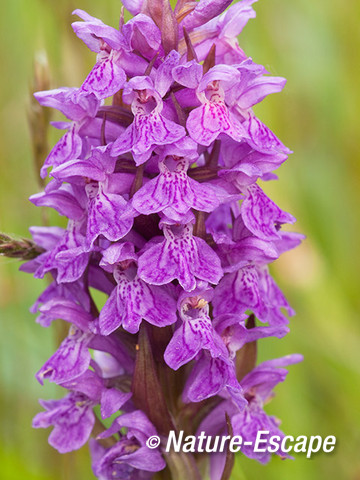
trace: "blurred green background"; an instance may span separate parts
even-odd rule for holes
[[[266,99],[256,112],[295,153],[279,171],[280,181],[265,185],[266,192],[282,207],[299,218],[295,228],[308,236],[306,242],[296,250],[288,253],[272,267],[272,272],[297,312],[297,316],[291,321],[291,333],[283,340],[265,340],[260,343],[260,360],[295,352],[304,353],[304,364],[292,366],[286,382],[277,388],[277,395],[267,410],[283,419],[282,430],[293,435],[336,435],[338,443],[334,454],[316,454],[311,460],[298,455],[295,461],[282,461],[275,457],[266,467],[238,455],[233,480],[247,480],[260,477],[264,480],[281,479],[360,479],[360,329],[358,315],[360,308],[359,282],[360,194],[359,130],[360,90],[360,1],[263,0],[255,5],[258,19],[250,21],[240,38],[242,47],[258,63],[264,64],[272,74],[286,76],[288,84],[284,92]],[[115,26],[118,21],[120,1],[70,0],[8,0],[2,3],[0,18],[1,59],[0,96],[1,107],[0,120],[0,231],[27,236],[28,226],[41,224],[41,212],[26,199],[39,190],[38,175],[33,165],[29,131],[26,118],[29,101],[28,93],[33,74],[33,60],[36,52],[45,51],[49,59],[52,75],[52,86],[79,86],[95,60],[94,56],[74,35],[70,26],[72,9],[81,8]],[[92,478],[86,447],[74,454],[61,456],[47,445],[48,431],[32,430],[31,419],[39,409],[37,398],[50,398],[61,394],[51,385],[39,386],[33,376],[55,348],[56,328],[42,329],[27,310],[44,287],[43,283],[19,272],[17,261],[0,259],[1,385],[0,415],[1,419],[0,476],[6,480],[73,480]],[[57,135],[51,132],[51,144]]]

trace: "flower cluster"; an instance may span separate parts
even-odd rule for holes
[[[278,421],[264,412],[263,405],[275,385],[286,377],[284,366],[302,360],[297,354],[255,366],[255,347],[257,339],[273,336],[280,338],[288,333],[288,317],[294,313],[268,271],[268,265],[301,241],[301,235],[281,230],[283,224],[295,222],[294,217],[277,206],[256,182],[278,178],[273,173],[286,159],[290,151],[255,115],[252,108],[269,94],[281,91],[285,84],[284,78],[270,76],[264,67],[253,62],[238,45],[237,37],[249,19],[254,17],[253,0],[244,0],[229,7],[231,0],[179,0],[173,12],[168,1],[123,0],[125,7],[135,16],[125,24],[123,10],[118,30],[80,10],[73,12],[83,20],[72,23],[75,33],[97,56],[95,65],[79,88],[60,88],[34,94],[40,105],[58,109],[68,120],[53,124],[65,133],[47,157],[41,170],[41,177],[51,176],[43,192],[30,197],[34,205],[51,207],[68,219],[67,227],[32,227],[31,232],[42,253],[21,267],[41,279],[49,272],[53,280],[32,309],[39,312],[38,322],[47,328],[55,318],[70,323],[68,335],[36,375],[41,384],[46,379],[69,390],[64,399],[40,402],[45,410],[34,418],[34,427],[54,426],[48,442],[61,453],[81,448],[95,431],[96,439],[90,439],[94,473],[101,479],[148,479],[167,466],[160,449],[148,449],[145,439],[155,434],[166,435],[170,429],[231,431],[253,441],[259,428],[281,435]],[[226,457],[219,455],[211,463],[211,480],[221,479]],[[183,461],[190,478],[200,478],[195,462]],[[257,454],[247,447],[242,453],[265,463],[270,454]],[[107,299],[101,309],[95,290],[105,293]],[[112,425],[106,430],[102,422],[116,413]]]

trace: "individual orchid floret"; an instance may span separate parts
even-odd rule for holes
[[[83,280],[79,280],[75,282],[58,284],[56,281],[51,282],[49,286],[44,290],[33,305],[30,310],[33,314],[39,312],[41,316],[35,320],[45,327],[49,326],[53,320],[61,318],[62,312],[59,316],[57,312],[53,318],[47,318],[47,314],[54,308],[55,310],[59,308],[60,312],[67,311],[69,314],[69,319],[64,319],[72,323],[71,308],[75,307],[78,313],[82,319],[85,312],[85,316],[88,320],[88,311],[90,311],[90,297],[85,287]],[[83,324],[89,323],[85,320],[84,320]],[[61,305],[63,301],[65,305]]]
[[[33,195],[28,199],[37,206],[44,206],[53,208],[58,211],[62,215],[74,220],[81,220],[85,214],[84,201],[84,192],[75,186],[63,184],[53,180],[47,184],[44,191],[34,195]]]
[[[277,325],[273,327],[260,327],[255,326],[255,322],[250,328],[249,321],[255,321],[251,318],[244,314],[239,317],[239,315],[227,314],[223,314],[223,315],[216,317],[213,322],[213,326],[222,339],[228,350],[229,356],[232,360],[236,358],[236,353],[246,344],[250,342],[254,342],[262,338],[273,336],[279,338],[284,337],[289,331],[288,327],[284,325]]]
[[[88,370],[82,375],[69,382],[62,383],[61,387],[65,388],[73,392],[78,392],[89,398],[93,407],[100,404],[100,413],[102,419],[109,418],[125,405],[132,397],[132,393],[128,391],[128,386],[116,375],[112,378],[105,378],[102,374],[103,372],[100,365],[95,361],[92,361],[92,366],[94,370]],[[131,405],[127,405],[124,409],[131,408]],[[95,351],[98,354],[103,352]],[[98,358],[100,355],[93,355]]]
[[[43,302],[43,304],[37,308],[40,314],[36,321],[45,327],[49,327],[54,320],[61,319],[72,324],[73,323],[83,331],[87,331],[89,329],[89,325],[93,322],[93,316],[80,304],[76,301],[70,291],[70,298],[66,298],[66,289],[62,288],[61,291],[59,287],[66,287],[70,284],[62,284],[57,285],[58,295],[54,291],[54,296],[47,294],[45,297],[43,293],[38,299],[38,303]],[[81,289],[81,284],[78,283],[77,287]],[[90,309],[90,304],[88,304],[86,308]],[[61,297],[60,292],[64,293]]]
[[[157,434],[156,430],[143,412],[136,410],[134,412],[122,415],[116,419],[108,431],[100,435],[98,438],[104,438],[118,432],[126,427],[127,431],[125,434],[121,434],[120,439],[115,445],[107,449],[94,442],[92,443],[91,447],[93,459],[93,469],[96,476],[108,480],[115,478],[125,478],[129,480],[148,479],[152,478],[150,472],[156,472],[165,468],[165,462],[158,449],[151,449],[146,446],[146,440],[151,437]]]
[[[187,379],[183,392],[183,400],[186,402],[199,402],[218,395],[226,398],[230,398],[239,410],[243,410],[246,404],[242,389],[236,377],[235,363],[227,356],[213,357],[210,352],[203,351],[199,356],[194,366]]]
[[[100,234],[112,241],[117,241],[126,235],[130,230],[132,226],[132,218],[124,216],[128,203],[122,195],[118,191],[113,191],[109,185],[111,181],[111,175],[114,171],[115,167],[115,159],[109,155],[110,147],[97,147],[92,149],[88,158],[83,160],[71,160],[54,169],[53,175],[58,178],[72,182],[83,184],[82,194],[85,186],[87,215],[87,231],[86,235],[87,243],[87,248],[90,249]],[[33,196],[32,201],[39,203],[42,197],[37,196]],[[77,181],[78,176],[82,181]]]
[[[236,228],[240,223],[244,225],[240,216],[234,221],[233,229],[220,231],[215,227],[213,218],[208,223],[210,232],[217,240],[217,253],[221,259],[224,272],[231,273],[236,272],[241,268],[251,265],[264,265],[272,262],[279,257],[279,252],[274,242],[261,240],[244,227],[244,231],[239,235]]]
[[[72,392],[64,398],[60,400],[40,400],[40,404],[46,411],[36,415],[32,424],[34,428],[46,428],[50,426],[55,426],[49,437],[49,444],[61,453],[66,453],[79,448],[85,444],[88,440],[95,422],[95,416],[92,410],[93,404],[91,400],[83,394]]]
[[[99,235],[104,235],[108,240],[115,241],[122,239],[130,230],[133,222],[131,217],[124,217],[128,202],[120,195],[106,191],[103,184],[89,183],[86,187],[86,192],[89,200],[88,209],[87,242],[87,248],[90,249]]]
[[[99,146],[91,148],[89,155],[85,159],[76,158],[64,163],[53,169],[51,173],[54,178],[74,184],[75,183],[84,186],[84,179],[89,179],[100,182],[105,182],[109,176],[114,172],[116,164],[116,160],[109,154],[110,146]]]
[[[286,79],[282,77],[278,77],[266,75],[268,73],[264,67],[253,62],[252,59],[248,58],[236,66],[237,69],[240,74],[240,81],[227,94],[227,99],[228,103],[235,106],[236,110],[245,111],[262,101],[268,95],[282,91],[286,83]]]
[[[280,237],[279,230],[282,224],[286,223],[293,224],[296,220],[292,215],[281,210],[272,200],[267,197],[259,186],[255,184],[250,186],[246,190],[246,194],[241,206],[241,215],[245,225],[255,236],[264,240],[275,240]]]
[[[213,284],[217,284],[222,276],[222,270],[220,264],[220,260],[210,246],[201,238],[192,235],[193,228],[191,224],[184,225],[176,227],[164,224],[163,230],[165,239],[161,243],[157,243],[146,250],[142,254],[139,258],[139,264],[138,273],[139,277],[149,284],[162,285],[169,283],[174,279],[178,279],[179,283],[185,290],[190,292],[196,288],[196,278]]]
[[[131,333],[136,333],[139,329],[142,319],[154,325],[161,327],[172,324],[176,321],[176,302],[167,290],[163,287],[146,284],[137,274],[137,256],[132,245],[128,243],[114,244],[104,251],[103,258],[101,264],[104,268],[112,270],[114,278],[117,284],[101,311],[99,319],[99,326],[101,335],[107,335],[121,326],[127,331]]]
[[[265,265],[270,263],[277,259],[282,253],[298,246],[305,237],[295,232],[286,232],[279,229],[277,237],[271,240],[263,240],[256,236],[246,227],[243,219],[240,214],[241,208],[233,202],[231,203],[222,205],[209,216],[206,223],[207,230],[213,237],[217,244],[217,252],[221,259],[224,272],[237,272],[240,268],[252,265]],[[232,221],[232,225],[229,229],[231,215],[236,218]]]
[[[79,94],[93,93],[99,100],[113,95],[123,87],[126,81],[126,75],[121,63],[121,51],[126,45],[125,41],[121,33],[115,29],[106,25],[100,20],[93,17],[83,11],[78,9],[73,12],[84,20],[84,22],[74,22],[72,26],[77,36],[83,40],[90,49],[98,53],[97,63],[96,64],[80,88]]]
[[[90,253],[86,249],[86,239],[83,230],[83,221],[74,221],[69,221],[67,230],[63,231],[63,235],[55,245],[48,251],[43,253],[37,260],[38,266],[34,274],[35,278],[42,278],[48,272],[55,270],[57,271],[57,280],[59,283],[64,282],[72,282],[78,280],[83,274],[89,262]]]
[[[293,310],[289,305],[279,288],[269,274],[267,267],[258,267],[254,265],[250,265],[240,269],[238,272],[230,273],[223,278],[215,290],[213,303],[215,315],[220,315],[228,313],[238,314],[242,314],[250,309],[255,314],[257,318],[263,322],[268,322],[270,326],[285,325],[289,322],[287,318],[280,309],[285,309],[290,316],[294,314]]]
[[[241,191],[246,187],[256,182],[258,178],[266,180],[267,176],[275,170],[288,158],[288,154],[276,151],[266,154],[254,149],[247,143],[238,143],[229,138],[223,140],[221,146],[221,160],[225,167],[221,169],[218,174],[222,179],[235,186]]]
[[[267,451],[262,453],[254,451],[253,447],[258,430],[264,430],[270,432],[262,438],[268,438],[277,434],[282,439],[284,435],[279,429],[279,420],[266,414],[263,409],[263,405],[273,395],[272,390],[278,383],[284,381],[288,372],[283,368],[279,368],[302,361],[302,355],[293,354],[285,357],[264,362],[258,366],[242,379],[241,384],[244,390],[245,397],[248,401],[248,404],[244,411],[236,414],[232,417],[231,421],[235,435],[241,435],[244,441],[244,447],[241,451],[247,456],[255,459],[262,463],[266,463],[270,460],[271,454]],[[284,458],[289,456],[280,450],[275,453]]]
[[[262,321],[275,326],[280,324],[284,326],[287,322],[286,317],[280,312],[283,307],[290,316],[294,313],[269,273],[267,264],[276,259],[281,253],[298,245],[302,238],[295,234],[288,238],[281,233],[275,242],[261,240],[253,235],[246,227],[241,216],[234,221],[234,227],[222,234],[219,252],[223,265],[224,271],[229,272],[215,288],[213,303],[215,317],[229,313],[242,314],[249,309]],[[213,226],[209,224],[211,232],[213,228],[219,228],[212,219]]]
[[[85,94],[79,98],[77,95],[77,89],[73,88],[61,88],[44,92],[38,92],[34,94],[40,105],[55,108],[65,115],[69,119],[73,122],[69,123],[55,123],[54,126],[67,130],[63,137],[55,145],[46,159],[41,169],[41,177],[45,179],[47,172],[47,168],[51,166],[56,166],[60,165],[64,162],[81,157],[83,146],[83,142],[79,132],[82,127],[96,116],[100,104],[96,97],[92,94]]]
[[[199,211],[211,212],[220,205],[221,198],[227,193],[220,187],[213,186],[210,184],[202,184],[190,178],[187,173],[189,166],[189,161],[184,158],[169,158],[165,161],[159,162],[160,175],[146,183],[134,196],[132,200],[132,205],[137,212],[147,215],[153,213],[162,212],[168,217],[175,221],[182,222],[183,218],[192,208]]]
[[[68,336],[63,341],[58,349],[53,355],[43,366],[36,375],[38,381],[42,384],[44,379],[60,384],[71,381],[84,374],[87,370],[91,362],[91,355],[89,349],[93,349],[108,353],[116,359],[122,366],[124,372],[131,371],[133,367],[131,358],[121,342],[121,338],[112,336],[104,337],[97,334],[97,324],[93,315],[88,312],[82,307],[72,301],[58,298],[49,301],[40,307],[41,321],[47,327],[55,318],[60,318],[71,323]]]
[[[185,292],[180,295],[179,302],[179,308],[182,324],[175,332],[165,351],[164,356],[165,361],[172,369],[176,370],[181,366],[193,359],[200,351],[204,349],[209,351],[213,357],[226,356],[227,352],[221,339],[213,327],[211,319],[209,316],[209,304],[212,294],[212,289],[208,289],[204,291],[200,288],[196,288],[190,297]]]
[[[55,426],[49,437],[49,444],[55,448],[61,453],[66,453],[77,449],[84,445],[88,440],[95,422],[95,415],[92,408],[101,403],[101,408],[102,418],[106,418],[110,416],[122,407],[131,397],[131,393],[125,393],[115,388],[106,388],[104,381],[95,373],[88,369],[84,374],[68,383],[63,383],[62,386],[69,389],[70,393],[61,400],[49,400],[51,401],[40,400],[40,404],[44,407],[46,411],[37,414],[33,420],[33,427],[38,428],[46,428],[50,426]]]
[[[76,34],[88,47],[92,51],[99,53],[106,43],[111,48],[117,50],[124,46],[124,42],[123,35],[116,29],[105,24],[99,19],[93,17],[86,12],[80,9],[76,9],[71,13],[80,17],[84,21],[77,21],[72,23],[72,26]]]
[[[240,75],[240,81],[227,92],[227,102],[238,115],[243,118],[243,126],[246,130],[248,136],[247,141],[251,147],[260,152],[266,154],[283,154],[287,155],[292,152],[276,137],[274,133],[255,116],[252,107],[260,102],[269,94],[280,92],[284,87],[286,83],[286,78],[264,75],[268,73],[263,66],[255,64],[251,59],[246,59],[236,67]]]
[[[199,144],[208,146],[222,134],[225,134],[230,137],[239,142],[247,138],[247,134],[239,119],[233,114],[226,104],[225,98],[227,90],[231,88],[240,81],[240,75],[235,67],[224,65],[218,65],[209,70],[202,78],[197,89],[197,95],[202,104],[190,112],[186,125],[191,137]]]
[[[134,77],[128,82],[124,90],[124,98],[131,102],[131,106],[134,117],[134,121],[115,142],[112,148],[112,155],[117,156],[125,153],[131,151],[138,166],[150,158],[152,152],[156,146],[170,144],[179,140],[185,136],[185,129],[181,126],[161,115],[163,107],[163,102],[161,96],[155,89],[153,82],[150,77]]]
[[[44,378],[50,381],[58,384],[69,381],[83,374],[89,368],[91,357],[88,347],[92,337],[92,334],[83,331],[73,325],[69,329],[69,334],[61,344],[59,348],[55,353],[43,366],[35,376],[42,385]]]

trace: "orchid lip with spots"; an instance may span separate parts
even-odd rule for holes
[[[208,435],[239,435],[251,444],[261,429],[283,438],[279,420],[267,414],[264,405],[273,395],[273,388],[287,376],[286,366],[302,361],[301,355],[295,354],[257,364],[256,345],[268,337],[283,338],[288,332],[289,316],[295,314],[271,274],[271,262],[300,243],[304,236],[285,230],[296,219],[273,202],[266,194],[266,181],[277,178],[274,173],[291,152],[255,114],[252,108],[270,94],[282,91],[287,80],[271,75],[244,53],[237,39],[248,20],[255,17],[254,0],[220,0],[178,1],[173,10],[168,0],[124,0],[123,5],[134,17],[125,23],[123,8],[117,29],[81,10],[75,10],[74,32],[94,53],[94,66],[78,88],[63,87],[34,94],[41,106],[55,108],[67,118],[54,125],[65,132],[44,161],[40,176],[51,178],[44,191],[30,197],[34,205],[50,207],[69,220],[66,228],[34,226],[31,230],[37,250],[21,268],[41,279],[46,273],[53,280],[32,308],[42,326],[47,327],[57,318],[69,323],[69,333],[36,375],[39,382],[50,381],[66,389],[63,399],[40,401],[44,411],[37,414],[32,425],[37,428],[53,427],[48,442],[61,453],[70,452],[89,442],[94,473],[100,480],[180,478],[226,480],[231,476],[231,455],[206,453],[210,478],[203,475],[201,457],[164,450],[163,440],[157,448],[148,448],[146,440],[153,435],[165,440],[170,432],[204,432]],[[244,446],[242,454],[266,464],[271,456]],[[112,417],[112,425],[107,429],[103,420]]]

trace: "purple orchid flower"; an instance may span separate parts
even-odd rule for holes
[[[137,257],[131,244],[125,243],[123,244],[113,245],[104,251],[104,255],[101,264],[105,268],[114,265],[111,269],[117,285],[112,292],[100,313],[99,322],[100,331],[102,335],[107,335],[115,330],[121,325],[126,330],[131,333],[135,333],[139,330],[140,324],[143,319],[154,325],[161,327],[172,324],[176,321],[176,302],[166,288],[147,284],[137,275]]]
[[[80,393],[69,393],[66,397],[60,400],[40,400],[40,404],[46,411],[36,415],[33,420],[33,428],[46,428],[52,425],[55,427],[49,438],[49,444],[55,448],[61,453],[66,453],[79,448],[85,444],[89,438],[95,422],[95,417],[92,411],[92,402],[87,397]]]
[[[235,116],[226,103],[226,91],[233,88],[236,83],[240,81],[240,76],[235,67],[224,65],[218,65],[209,70],[202,78],[197,89],[197,95],[202,104],[190,112],[187,122],[187,127],[193,140],[202,145],[208,146],[221,134],[225,134],[239,142],[247,138],[247,134],[240,120]]]
[[[241,448],[243,454],[262,463],[267,463],[272,455],[268,452],[254,452],[255,441],[258,431],[263,430],[269,431],[268,435],[263,434],[264,439],[276,434],[281,440],[285,435],[279,428],[280,421],[274,417],[267,415],[264,409],[264,405],[273,395],[273,389],[279,383],[284,381],[288,372],[283,367],[302,361],[302,355],[294,354],[285,357],[264,362],[256,367],[242,379],[241,384],[243,393],[247,403],[241,411],[230,401],[226,399],[222,402],[208,415],[204,419],[198,428],[197,433],[204,432],[208,435],[228,435],[225,419],[225,414],[229,415],[234,435],[242,436],[243,440]],[[226,461],[226,452],[220,453],[216,452],[210,455],[210,480],[220,480],[223,474]],[[282,458],[292,458],[284,452],[278,450],[277,454]]]
[[[82,232],[83,225],[83,221],[76,221],[70,220],[68,228],[55,246],[47,252],[41,255],[41,263],[35,272],[34,276],[41,279],[48,272],[55,270],[57,271],[57,280],[59,283],[64,282],[72,282],[78,280],[83,274],[88,264],[90,254],[86,250],[85,236]],[[38,260],[40,261],[40,256]]]
[[[185,131],[183,127],[168,119],[161,114],[163,107],[163,102],[160,94],[156,90],[150,77],[135,77],[128,82],[124,94],[124,98],[128,99],[131,103],[132,109],[134,116],[134,121],[115,142],[112,148],[112,155],[116,156],[131,151],[134,157],[136,164],[139,165],[149,159],[152,152],[156,146],[170,144],[179,140],[185,136]]]
[[[191,297],[184,293],[179,297],[179,309],[182,325],[175,332],[165,351],[164,356],[165,361],[172,369],[176,370],[181,366],[193,359],[201,350],[205,349],[209,351],[213,357],[218,357],[227,353],[223,343],[221,339],[213,327],[211,319],[209,316],[209,302],[212,296],[212,289],[204,289],[200,286],[192,292]]]
[[[54,354],[43,366],[35,376],[42,385],[44,378],[56,383],[62,383],[73,379],[83,374],[88,369],[91,360],[91,356],[88,348],[91,338],[91,334],[80,330],[80,329],[74,326],[70,326],[69,334],[61,344],[59,348]]]
[[[212,283],[217,284],[222,276],[220,261],[214,252],[203,239],[193,236],[192,231],[192,225],[188,224],[180,227],[174,227],[165,224],[163,228],[165,240],[160,243],[157,243],[146,250],[139,258],[139,266],[138,273],[139,277],[150,284],[159,285],[163,285],[171,282],[172,280],[177,279],[186,292],[196,289],[196,278]]]
[[[70,382],[61,384],[64,388],[68,388],[70,392],[67,396],[60,400],[49,400],[51,401],[40,400],[40,404],[44,407],[46,411],[37,414],[33,421],[33,427],[38,428],[46,428],[50,426],[55,426],[49,437],[49,443],[61,453],[64,453],[78,449],[85,444],[88,440],[95,422],[95,415],[92,408],[100,402],[102,418],[107,418],[120,409],[131,397],[131,393],[124,393],[114,388],[106,388],[102,379],[96,375],[93,371],[87,370],[84,374]]]
[[[293,354],[282,358],[264,362],[243,378],[241,384],[244,390],[245,396],[248,400],[248,404],[244,411],[234,415],[231,420],[235,434],[241,435],[244,439],[244,448],[242,450],[245,455],[251,458],[255,458],[262,463],[267,463],[270,459],[271,454],[268,452],[260,453],[254,452],[251,446],[245,445],[245,441],[251,441],[253,446],[258,430],[269,430],[268,438],[273,435],[279,435],[281,439],[284,435],[279,429],[279,421],[275,418],[266,414],[263,410],[263,405],[272,394],[273,389],[279,382],[283,382],[288,372],[282,368],[278,368],[302,361],[302,356]],[[286,453],[279,451],[276,453],[284,458],[289,457]]]
[[[132,205],[136,211],[142,214],[148,215],[152,213],[163,212],[168,218],[181,223],[188,213],[192,208],[199,211],[211,212],[219,205],[226,193],[222,188],[210,184],[205,187],[201,184],[188,177],[187,172],[189,165],[189,161],[184,158],[170,161],[170,160],[159,162],[160,173],[158,177],[145,184],[134,196],[132,200]]]
[[[41,279],[48,274],[53,279],[32,307],[39,324],[47,328],[57,319],[70,323],[69,334],[35,375],[41,384],[48,379],[70,392],[61,400],[40,401],[45,410],[35,417],[33,427],[54,427],[48,442],[61,453],[77,449],[89,441],[94,474],[100,479],[149,480],[167,465],[169,477],[202,479],[196,456],[148,448],[147,438],[160,435],[161,442],[171,430],[203,431],[227,434],[229,429],[251,442],[260,428],[282,437],[278,420],[266,414],[263,408],[275,385],[286,378],[284,366],[302,360],[298,354],[256,365],[255,344],[268,337],[281,338],[289,332],[288,317],[294,313],[271,274],[271,265],[281,254],[297,246],[304,237],[285,230],[296,218],[279,208],[256,182],[277,179],[275,172],[291,152],[252,111],[267,95],[281,91],[287,80],[273,76],[247,56],[236,39],[250,18],[255,18],[254,0],[244,0],[231,6],[231,0],[178,1],[173,10],[168,0],[124,0],[124,6],[135,16],[126,22],[123,10],[117,30],[79,9],[73,12],[83,20],[72,23],[76,34],[97,56],[95,64],[79,88],[61,88],[35,94],[41,106],[55,108],[68,119],[52,125],[66,131],[44,162],[41,172],[43,179],[51,166],[50,178],[43,192],[29,198],[35,205],[52,208],[68,219],[67,227],[31,227],[36,252],[21,269]],[[209,460],[210,480],[229,480],[227,455],[214,453]],[[242,453],[265,464],[271,454],[255,454],[248,445]],[[115,414],[116,418],[108,430],[101,421]],[[90,440],[95,420],[101,434]]]
[[[97,62],[81,87],[79,93],[84,94],[92,93],[99,99],[110,97],[123,87],[126,81],[126,75],[121,63],[121,50],[125,47],[125,42],[122,35],[118,31],[111,27],[107,26],[100,20],[93,17],[81,10],[76,10],[72,13],[81,17],[85,22],[74,22],[72,25],[74,30],[78,37],[82,39],[90,49],[98,53]]]
[[[52,90],[45,92],[36,92],[35,97],[41,105],[55,108],[65,115],[69,119],[73,122],[69,123],[55,123],[54,126],[68,130],[65,134],[54,147],[45,161],[41,171],[41,178],[46,177],[48,167],[61,165],[62,163],[72,159],[80,157],[83,147],[83,142],[79,131],[96,116],[99,106],[99,102],[92,93],[84,95],[79,98],[77,95],[77,89],[71,88],[59,88],[61,89]]]
[[[235,364],[227,357],[214,357],[204,351],[197,360],[187,380],[183,393],[183,400],[186,402],[199,402],[214,396],[219,395],[231,398],[233,403],[237,406],[238,409],[242,410],[246,404],[242,389],[236,377]]]
[[[93,460],[93,469],[96,476],[109,480],[113,478],[126,478],[130,480],[150,478],[149,472],[156,472],[162,470],[166,465],[158,449],[151,449],[146,446],[146,440],[152,436],[157,435],[155,428],[141,411],[136,411],[121,416],[116,419],[111,427],[97,438],[104,438],[117,432],[123,428],[127,428],[127,433],[121,435],[120,440],[112,447],[108,449],[101,448],[98,443],[93,443],[92,448]]]

